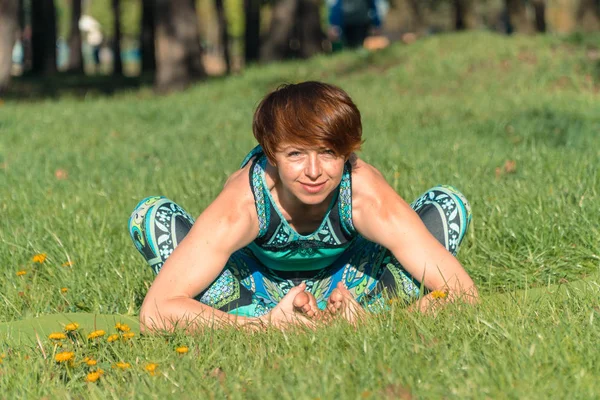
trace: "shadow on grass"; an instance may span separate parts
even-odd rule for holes
[[[91,76],[78,74],[60,73],[55,76],[49,77],[26,75],[12,79],[9,87],[2,97],[6,100],[52,100],[67,96],[78,98],[83,98],[89,96],[110,96],[126,91],[137,90],[143,87],[152,88],[153,80],[153,74],[142,75],[137,77],[102,75]]]

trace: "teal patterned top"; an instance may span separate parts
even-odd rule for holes
[[[259,223],[259,235],[248,247],[260,262],[272,270],[287,271],[305,271],[318,270],[329,266],[348,248],[354,238],[358,235],[352,223],[351,166],[349,162],[345,164],[341,182],[337,189],[321,224],[313,233],[306,235],[301,235],[290,226],[277,207],[266,184],[265,171],[267,159],[259,145],[248,154],[241,166],[243,167],[253,158],[253,163],[250,170],[250,184],[253,192]]]

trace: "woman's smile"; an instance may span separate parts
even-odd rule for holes
[[[327,182],[326,181],[324,182],[312,183],[300,182],[301,185],[305,191],[312,194],[316,194],[320,192],[325,186]]]

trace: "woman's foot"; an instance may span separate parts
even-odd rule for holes
[[[316,299],[312,293],[306,291],[302,291],[295,296],[293,302],[294,307],[296,312],[299,312],[310,318],[318,316],[320,311],[318,308]]]
[[[331,314],[342,316],[344,318],[354,326],[358,321],[364,317],[365,311],[340,281],[332,292],[328,300],[327,309]]]

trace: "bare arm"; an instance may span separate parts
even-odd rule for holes
[[[243,169],[234,174],[229,180],[220,194],[199,217],[188,234],[169,257],[148,291],[140,311],[140,318],[142,329],[159,330],[171,330],[176,326],[194,330],[203,325],[220,326],[226,324],[246,324],[257,320],[228,314],[196,301],[194,297],[207,288],[220,274],[232,253],[250,243],[258,234],[258,222],[254,205],[254,201],[248,181],[247,170]]]
[[[458,297],[471,303],[477,299],[477,291],[471,278],[458,261],[428,230],[414,210],[393,190],[377,170],[364,162],[359,161],[359,166],[353,176],[353,220],[356,228],[364,237],[389,249],[406,271],[422,283],[424,287],[432,291],[441,291],[445,293],[445,300],[452,300]],[[434,299],[430,292],[415,306],[422,310],[427,310]]]

